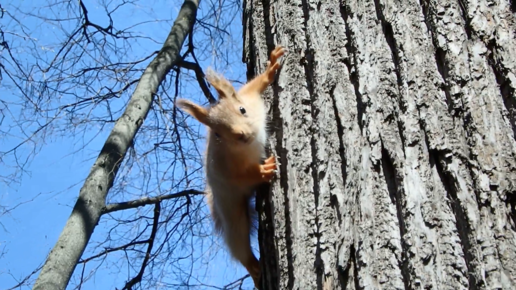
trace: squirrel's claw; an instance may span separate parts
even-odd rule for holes
[[[284,55],[285,51],[284,47],[278,46],[271,52],[270,56],[270,60],[267,63],[267,67],[266,69],[268,77],[268,81],[271,82],[274,77],[275,73],[279,68],[280,67],[280,63],[276,61],[280,58],[280,57]]]
[[[265,160],[264,163],[265,164],[272,164],[276,163],[276,158],[275,156],[271,156]]]
[[[273,156],[271,156],[265,160],[263,165],[260,165],[260,173],[264,181],[269,182],[274,176],[277,171],[276,168],[277,170],[276,158]]]
[[[281,46],[276,46],[276,48],[271,52],[270,59],[271,63],[276,63],[277,59],[283,55],[284,55],[285,51],[285,49]]]

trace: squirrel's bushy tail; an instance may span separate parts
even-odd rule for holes
[[[244,196],[235,194],[230,205],[226,200],[224,203],[213,200],[214,197],[210,190],[207,193],[207,199],[215,226],[215,230],[222,235],[232,256],[244,265],[255,282],[257,284],[260,274],[260,268],[258,260],[253,253],[251,248],[250,237],[255,228],[256,212],[253,204],[250,199]],[[226,208],[220,208],[219,205],[222,205]]]

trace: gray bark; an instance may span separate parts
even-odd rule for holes
[[[244,4],[244,59],[251,77],[265,68],[268,53],[277,45],[285,46],[287,51],[276,82],[266,94],[272,119],[270,145],[272,153],[278,155],[281,163],[279,177],[269,188],[261,188],[257,204],[260,215],[259,239],[264,289],[516,289],[516,141],[516,18],[514,4],[508,0],[495,1],[479,0],[325,0],[246,0]]]
[[[122,116],[116,122],[89,174],[79,193],[79,197],[67,222],[56,244],[50,253],[33,288],[39,290],[65,289],[80,257],[84,251],[106,205],[106,197],[112,185],[120,165],[138,130],[147,116],[159,85],[171,69],[180,59],[179,54],[184,42],[194,23],[200,0],[185,0],[162,48],[156,57],[145,70]]]

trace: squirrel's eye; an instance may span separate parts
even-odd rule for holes
[[[220,138],[220,135],[219,134],[215,132],[215,136],[216,138]]]
[[[243,113],[243,115],[246,114],[246,112],[245,108],[241,107],[239,109],[242,115]]]

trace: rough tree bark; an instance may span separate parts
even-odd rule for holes
[[[162,48],[156,57],[145,70],[123,114],[117,121],[81,189],[78,199],[68,220],[56,244],[50,253],[33,288],[37,290],[44,290],[65,289],[80,257],[84,251],[106,205],[106,196],[113,183],[115,177],[120,165],[138,130],[147,116],[159,85],[173,66],[181,59],[179,54],[184,42],[194,23],[200,0],[185,0]]]
[[[244,61],[248,64],[249,78],[264,69],[268,54],[277,43],[286,46],[287,52],[277,80],[267,95],[272,120],[270,146],[281,162],[279,177],[269,188],[259,193],[257,204],[260,214],[259,240],[264,289],[516,289],[516,141],[516,17],[514,0],[487,1],[483,0],[247,0],[244,4]]]

